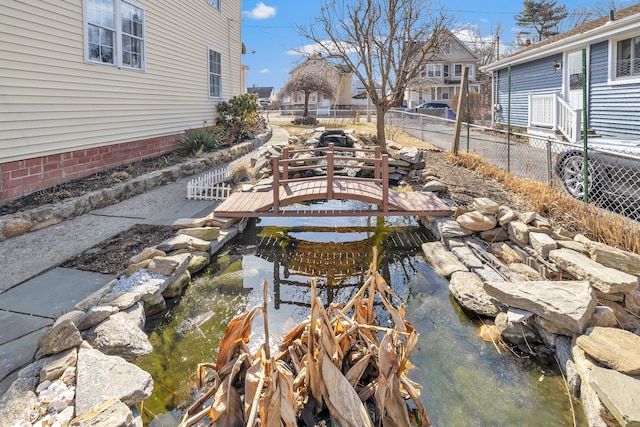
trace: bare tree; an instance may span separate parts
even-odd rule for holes
[[[296,93],[302,93],[304,96],[304,106],[303,117],[308,117],[308,106],[311,93],[318,92],[318,96],[331,97],[334,95],[334,88],[324,75],[317,73],[307,71],[303,71],[294,76],[286,83],[281,92],[283,94],[288,94],[292,96]]]
[[[300,34],[315,43],[319,54],[329,59],[333,59],[350,67],[354,75],[361,83],[369,95],[371,102],[376,106],[377,118],[377,142],[386,153],[384,114],[391,108],[399,105],[403,99],[405,90],[409,82],[415,78],[424,64],[440,47],[439,34],[448,22],[444,9],[433,9],[431,1],[419,0],[323,0],[320,15],[312,25],[298,27]]]
[[[578,26],[592,20],[608,15],[611,10],[620,10],[625,8],[624,4],[620,1],[612,0],[600,1],[596,2],[595,6],[590,7],[588,6],[576,6],[570,14],[563,26],[566,29],[570,29]]]

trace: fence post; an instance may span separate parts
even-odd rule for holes
[[[458,154],[459,146],[459,140],[461,131],[462,119],[465,110],[464,107],[463,99],[466,94],[466,90],[469,72],[469,67],[464,67],[462,77],[459,94],[458,103],[456,111],[456,119],[453,138],[450,154],[456,155]]]
[[[289,150],[286,146],[285,148],[283,148],[282,156],[283,160],[282,167],[283,168],[282,177],[283,180],[288,180],[289,178],[288,165],[289,154]]]
[[[388,212],[389,210],[388,193],[389,195],[389,173],[388,158],[388,154],[383,154],[382,157],[382,202],[383,212]]]
[[[551,187],[553,187],[553,175],[552,171],[553,167],[552,150],[552,142],[549,136],[546,140],[547,167],[547,184]]]
[[[424,141],[424,115],[421,114],[420,116],[421,134],[421,140]]]
[[[380,179],[382,178],[381,173],[382,173],[380,161],[381,157],[381,151],[380,146],[376,146],[374,152],[375,161],[374,162],[374,179]]]
[[[333,197],[333,189],[334,167],[334,143],[329,143],[327,154],[327,196],[327,200],[331,200]]]
[[[279,160],[279,156],[273,156],[272,161],[273,188],[273,213],[279,213],[279,199],[280,181]]]

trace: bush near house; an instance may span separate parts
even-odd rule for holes
[[[248,137],[254,133],[259,125],[258,106],[258,98],[257,94],[242,94],[231,98],[229,102],[223,101],[218,104],[217,109],[218,116],[216,119],[216,125],[221,127],[224,131],[227,139],[227,143],[231,144],[240,140]]]

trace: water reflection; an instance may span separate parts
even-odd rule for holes
[[[140,361],[140,365],[154,376],[155,383],[154,394],[145,404],[148,423],[157,414],[153,426],[169,426],[177,424],[189,395],[189,378],[199,363],[215,361],[217,347],[231,318],[241,311],[262,303],[262,281],[267,278],[270,289],[269,313],[271,337],[275,340],[285,331],[308,315],[310,279],[317,276],[323,302],[345,301],[354,294],[363,282],[374,245],[380,249],[379,270],[407,308],[407,317],[420,335],[419,349],[411,355],[415,367],[410,376],[423,386],[422,399],[434,426],[568,425],[570,420],[569,404],[560,379],[548,373],[532,361],[519,359],[510,354],[497,354],[492,344],[485,343],[476,337],[477,320],[466,315],[450,297],[446,280],[435,274],[421,256],[420,243],[430,238],[430,234],[411,219],[398,217],[385,219],[355,218],[267,218],[251,225],[205,273],[194,281],[174,308],[159,319],[150,334],[154,352]],[[254,324],[252,340],[256,345],[261,341],[261,317]]]

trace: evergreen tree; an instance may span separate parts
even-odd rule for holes
[[[532,0],[526,0],[523,2],[524,10],[515,16],[517,26],[531,29],[535,32],[534,39],[540,41],[558,35],[561,22],[568,16],[566,5],[557,6],[557,0],[542,0],[538,1]]]

